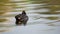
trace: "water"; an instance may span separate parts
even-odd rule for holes
[[[0,23],[0,34],[59,34],[60,33],[60,15],[59,12],[60,12],[60,10],[58,10],[58,7],[56,11],[54,8],[56,8],[56,7],[51,8],[52,6],[55,6],[55,5],[51,5],[49,6],[47,5],[47,3],[40,3],[41,1],[38,0],[28,1],[28,0],[13,0],[13,1],[11,0],[13,2],[18,5],[14,9],[15,11],[8,12],[4,16],[0,16],[0,18],[4,18],[8,20],[2,23]],[[15,25],[15,18],[14,17],[15,17],[15,15],[16,15],[22,12],[22,10],[25,10],[29,18],[29,19],[26,26],[23,26],[23,25],[17,26]],[[58,4],[57,6],[59,6]],[[38,1],[39,1],[39,2]],[[53,9],[53,10],[52,9]],[[50,12],[49,11],[50,11]]]

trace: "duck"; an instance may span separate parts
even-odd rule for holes
[[[22,25],[20,24],[26,25],[28,20],[28,17],[24,9],[22,12],[22,13],[15,16],[16,21],[15,24],[18,25]]]

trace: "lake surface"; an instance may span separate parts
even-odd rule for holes
[[[56,10],[54,8],[57,8],[53,6],[60,6],[60,5],[47,5],[47,3],[39,3],[42,2],[42,1],[39,0],[33,0],[33,1],[31,0],[31,1],[28,1],[28,0],[13,0],[13,1],[11,0],[12,2],[15,3],[17,6],[14,7],[14,9],[15,11],[7,12],[7,13],[6,12],[5,15],[0,17],[0,18],[4,18],[8,20],[2,23],[0,23],[0,34],[60,34],[60,10],[58,10],[58,8]],[[15,15],[20,14],[22,12],[22,10],[25,10],[29,18],[29,19],[26,26],[20,25],[19,26],[16,26],[16,24],[15,24]],[[52,6],[53,8],[51,8]],[[60,9],[60,8],[59,8]]]

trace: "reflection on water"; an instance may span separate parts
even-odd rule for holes
[[[0,19],[0,22],[7,21],[7,19],[2,19],[4,18]]]
[[[0,18],[0,32],[3,34],[29,34],[29,33],[32,34],[41,34],[39,33],[44,34],[57,34],[58,33],[59,34],[60,32],[59,33],[60,29],[60,5],[50,5],[46,4],[49,2],[42,0],[44,1],[40,0],[42,1],[38,0],[29,0],[31,1],[25,0],[11,0],[11,2],[8,2],[16,5],[12,7],[14,7],[13,11],[8,11],[10,12],[2,13],[5,15],[1,15]],[[20,25],[22,26],[16,26],[15,24],[15,20],[14,16],[22,12],[22,10],[25,10],[26,12],[29,17],[29,21],[28,21],[26,26]],[[11,9],[11,8],[10,7],[10,9]],[[11,30],[13,31],[10,31]],[[5,32],[6,31],[8,32]],[[30,33],[30,32],[31,32],[32,33]]]

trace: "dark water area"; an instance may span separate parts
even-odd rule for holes
[[[60,32],[60,5],[56,4],[58,5],[52,5],[48,3],[50,1],[38,0],[11,0],[10,4],[11,3],[17,4],[16,5],[15,7],[14,5],[13,11],[7,12],[3,15],[0,16],[0,34],[59,34]],[[21,25],[17,26],[16,27],[15,20],[16,22],[15,17],[16,15],[21,13],[24,9],[25,10],[29,18],[29,19],[26,26]]]

